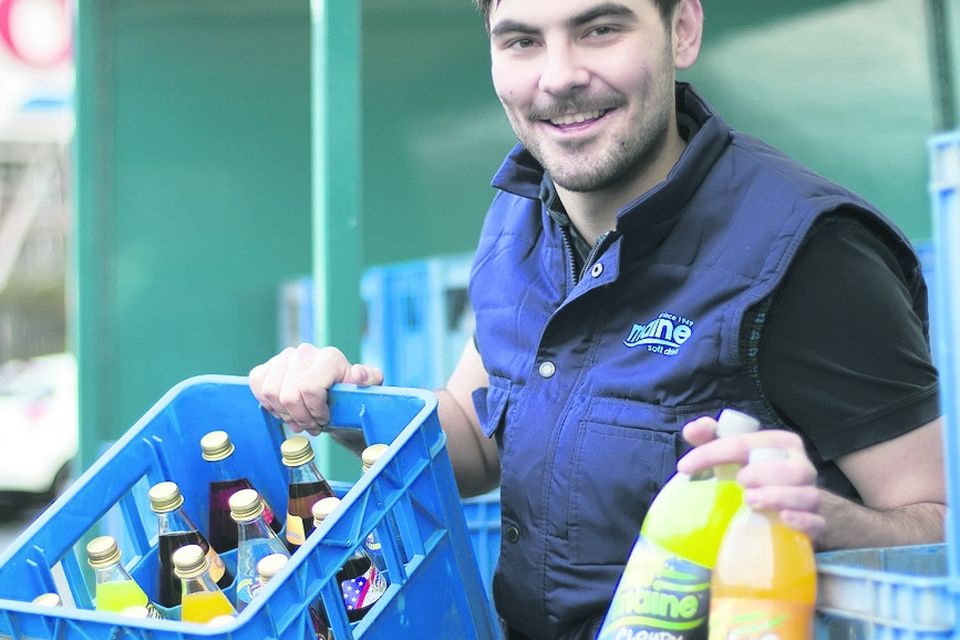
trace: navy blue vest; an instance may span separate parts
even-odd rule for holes
[[[756,371],[756,355],[744,325],[744,314],[775,291],[809,228],[820,215],[843,207],[880,228],[910,274],[919,274],[916,259],[905,238],[864,200],[803,168],[761,142],[730,129],[688,85],[678,84],[678,108],[700,124],[667,180],[622,210],[613,236],[576,285],[570,247],[539,199],[543,169],[520,145],[509,155],[492,183],[499,190],[487,215],[474,263],[469,293],[477,318],[477,344],[491,383],[473,395],[485,434],[496,437],[501,459],[502,546],[494,587],[498,610],[510,626],[534,638],[589,635],[587,617],[603,615],[652,497],[675,470],[675,462],[685,449],[679,430],[687,421],[731,406],[761,418],[766,426],[784,426],[763,396]],[[925,319],[922,300],[916,310]]]

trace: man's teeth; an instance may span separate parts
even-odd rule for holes
[[[550,119],[551,124],[559,126],[575,124],[589,120],[597,119],[602,116],[605,112],[604,110],[595,110],[597,111],[584,112],[564,115],[559,117]]]

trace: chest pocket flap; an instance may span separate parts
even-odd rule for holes
[[[480,387],[473,392],[472,397],[482,431],[487,438],[492,437],[502,425],[504,416],[507,408],[509,395],[509,381],[490,375],[490,387]]]

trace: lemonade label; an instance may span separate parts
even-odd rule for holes
[[[707,636],[707,614],[709,610],[710,570],[679,557],[640,537],[635,545],[619,583],[597,640],[704,640]]]

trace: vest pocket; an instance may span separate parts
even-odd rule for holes
[[[625,400],[600,400],[592,405],[585,418],[579,424],[573,461],[567,516],[570,560],[573,565],[624,565],[652,499],[675,470],[679,438],[675,416],[658,407]]]

